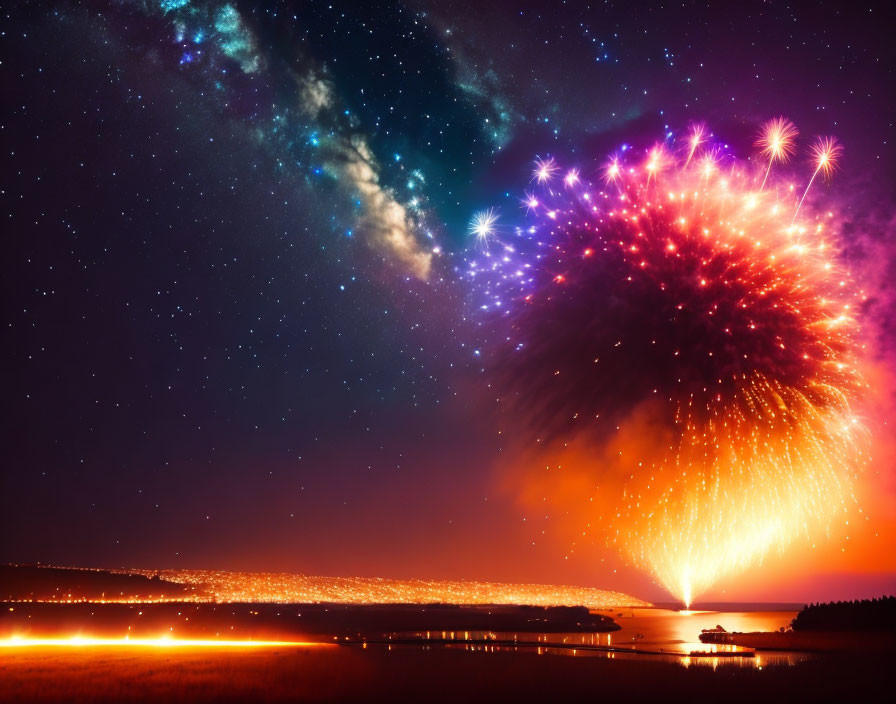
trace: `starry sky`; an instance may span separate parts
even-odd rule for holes
[[[874,393],[867,413],[877,445],[860,500],[869,519],[847,538],[836,535],[816,554],[775,558],[758,573],[716,589],[717,598],[832,598],[871,594],[895,586],[896,484],[887,416],[894,405],[891,277],[896,275],[894,47],[881,8],[869,3],[684,3],[276,2],[119,0],[114,2],[15,4],[0,16],[3,160],[2,180],[5,464],[0,485],[0,560],[100,566],[175,567],[298,571],[315,574],[543,581],[603,586],[658,600],[665,592],[598,540],[571,551],[557,514],[527,506],[501,469],[515,462],[513,428],[500,421],[490,375],[476,355],[478,322],[457,272],[470,245],[470,215],[492,205],[515,213],[536,155],[578,160],[601,158],[621,144],[675,136],[700,119],[747,157],[759,123],[783,113],[806,134],[836,134],[846,149],[839,174],[820,194],[843,216],[846,259],[875,295],[866,310]]]

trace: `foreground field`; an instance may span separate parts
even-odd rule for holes
[[[878,658],[812,659],[795,666],[755,668],[690,666],[629,656],[623,659],[539,655],[534,651],[494,652],[439,648],[434,649],[332,646],[294,649],[208,651],[184,649],[88,649],[51,647],[11,648],[0,654],[0,701],[134,702],[337,701],[568,701],[575,697],[612,697],[676,701],[685,697],[697,701],[721,697],[727,702],[832,700],[855,701],[892,688],[895,679],[888,662]]]

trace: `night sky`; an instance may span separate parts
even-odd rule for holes
[[[607,3],[167,2],[21,3],[2,14],[2,168],[5,464],[0,481],[0,560],[72,565],[280,570],[314,574],[514,580],[587,584],[659,599],[665,592],[596,537],[570,553],[558,510],[540,511],[521,499],[505,468],[525,458],[526,433],[499,414],[493,375],[477,353],[483,325],[459,274],[472,243],[468,225],[474,212],[494,206],[516,220],[536,155],[595,165],[623,142],[648,147],[701,121],[745,159],[761,122],[785,114],[807,135],[835,134],[846,148],[838,173],[816,195],[842,218],[846,262],[873,295],[864,314],[872,395],[863,413],[876,442],[858,501],[869,518],[846,545],[836,534],[816,557],[774,557],[756,574],[718,588],[715,597],[814,598],[870,595],[895,583],[896,485],[889,413],[894,404],[891,276],[896,276],[896,104],[893,95],[896,46],[882,8],[866,3]]]

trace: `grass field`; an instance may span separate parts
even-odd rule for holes
[[[538,655],[533,652],[470,652],[466,650],[368,647],[315,648],[213,651],[187,648],[93,648],[51,647],[9,648],[0,654],[0,701],[132,702],[255,701],[416,701],[534,701],[547,702],[602,698],[671,701],[687,698],[697,701],[722,697],[727,702],[804,701],[808,699],[849,701],[872,700],[873,693],[892,689],[894,677],[888,659],[878,657],[814,659],[796,666],[756,668],[693,666],[687,669],[676,663],[647,659],[609,659]]]

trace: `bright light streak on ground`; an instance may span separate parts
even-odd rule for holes
[[[193,639],[184,639],[169,637],[145,638],[105,638],[75,635],[67,637],[37,637],[13,636],[0,639],[0,647],[66,646],[71,647],[154,647],[164,648],[181,647],[204,648],[253,648],[276,647],[329,647],[335,644],[316,642],[293,641]]]

